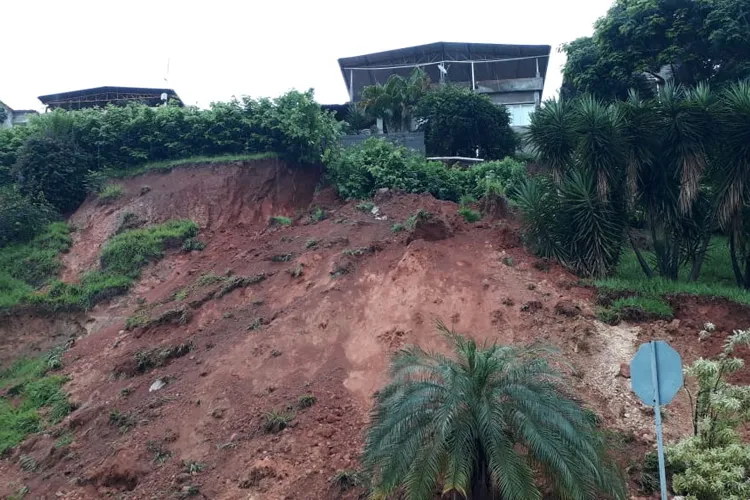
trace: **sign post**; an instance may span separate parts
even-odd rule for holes
[[[661,406],[669,403],[674,397],[682,386],[683,382],[682,365],[680,356],[670,345],[663,341],[652,341],[641,345],[630,363],[632,389],[643,403],[654,408],[661,494],[662,500],[667,500],[667,490],[662,431]]]

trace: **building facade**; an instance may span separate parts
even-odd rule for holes
[[[422,68],[434,83],[448,83],[470,87],[476,92],[485,94],[496,104],[506,106],[510,113],[512,126],[518,128],[528,127],[530,115],[541,103],[551,47],[547,45],[516,45],[438,42],[430,44],[338,59],[351,102],[359,101],[364,87],[384,83],[393,73],[406,78],[415,68]]]
[[[38,114],[38,112],[34,110],[15,110],[1,101],[0,102],[0,128],[10,128],[16,126],[22,126],[26,125],[31,117]]]

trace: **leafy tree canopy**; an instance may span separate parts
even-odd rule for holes
[[[428,154],[439,156],[459,156],[474,157],[478,149],[480,157],[487,159],[500,159],[512,154],[517,147],[517,137],[510,127],[510,117],[506,107],[495,105],[485,96],[455,85],[442,85],[425,93],[418,106],[417,114],[424,120],[425,144]]]
[[[561,50],[569,56],[564,69],[563,94],[591,93],[602,99],[610,100],[626,98],[628,88],[644,88],[647,73],[659,79],[669,73],[679,84],[694,85],[705,80],[720,84],[750,76],[750,0],[617,0],[605,16],[596,22],[593,37],[580,38],[564,45]]]

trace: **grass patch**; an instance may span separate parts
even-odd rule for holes
[[[127,178],[132,177],[153,171],[158,171],[167,172],[175,168],[196,166],[213,165],[234,162],[268,159],[277,157],[276,153],[257,153],[255,154],[227,155],[200,157],[191,157],[180,159],[167,161],[147,163],[143,165],[126,169],[112,170],[108,170],[106,174],[108,178]]]
[[[694,282],[687,282],[687,276],[690,270],[689,264],[681,267],[678,281],[672,281],[658,276],[648,280],[643,273],[633,251],[629,250],[623,253],[617,269],[613,276],[593,281],[596,287],[606,290],[621,292],[632,292],[643,297],[661,297],[667,295],[690,295],[716,297],[725,299],[739,304],[750,305],[750,293],[736,286],[730,260],[727,238],[714,238],[712,244],[709,248],[699,279]],[[648,252],[643,252],[646,259],[650,262],[654,262],[654,255]]]
[[[110,183],[103,186],[101,190],[98,193],[98,202],[103,205],[111,203],[123,195],[124,191],[122,185]]]
[[[304,264],[300,264],[295,267],[289,269],[288,268],[286,272],[293,278],[297,278],[301,277],[304,273]]]
[[[269,226],[290,226],[292,223],[292,219],[288,217],[284,216],[272,216],[269,220]]]
[[[269,259],[270,261],[275,262],[288,262],[292,260],[293,256],[291,253],[286,253],[282,254],[278,254],[272,255]]]
[[[395,233],[399,233],[404,231],[406,230],[406,226],[402,223],[396,223],[391,226],[391,231]]]
[[[178,358],[184,356],[193,350],[193,345],[190,341],[182,344],[159,347],[137,352],[135,354],[136,369],[138,373],[145,373],[157,367],[165,366],[169,360]]]
[[[126,433],[137,425],[137,422],[134,416],[129,413],[123,413],[116,409],[110,410],[109,419],[109,424],[114,426],[118,428],[120,433],[122,434]]]
[[[338,487],[341,492],[345,492],[352,489],[360,487],[365,487],[367,483],[366,476],[362,471],[348,469],[346,470],[339,470],[330,478],[330,482],[335,486]]]
[[[473,223],[479,221],[482,217],[480,213],[477,211],[467,207],[460,207],[457,212],[464,218],[466,222]]]
[[[375,206],[374,202],[366,201],[365,202],[361,202],[356,205],[356,209],[362,212],[369,213],[370,213]]]
[[[179,248],[186,239],[194,237],[198,231],[198,227],[194,222],[187,220],[173,220],[161,224],[128,231],[113,236],[104,247],[100,255],[100,270],[90,271],[83,276],[80,283],[70,284],[56,281],[46,290],[40,293],[27,293],[21,301],[44,310],[61,311],[88,310],[99,302],[127,292],[132,284],[140,275],[141,269],[148,264],[160,260],[164,255],[164,251],[170,248]]]
[[[314,223],[319,222],[325,220],[328,216],[327,212],[323,209],[319,207],[317,207],[311,212],[310,217],[310,221]]]
[[[288,427],[288,425],[295,417],[294,413],[286,411],[278,411],[272,410],[272,411],[265,413],[263,417],[263,429],[266,433],[275,434]]]
[[[27,243],[10,245],[0,248],[0,309],[6,309],[17,305],[31,292],[36,288],[45,285],[56,276],[61,267],[59,257],[60,253],[66,252],[72,244],[69,227],[65,223],[57,222],[47,226],[43,232]]]
[[[0,390],[8,395],[0,398],[0,455],[21,442],[30,434],[40,431],[50,424],[55,424],[64,418],[72,409],[66,394],[62,390],[62,386],[68,379],[63,376],[51,374],[52,366],[58,366],[56,362],[50,360],[56,357],[49,354],[33,358],[22,358],[0,371]]]
[[[371,247],[357,247],[355,248],[351,248],[345,249],[342,253],[347,256],[360,257],[374,252],[374,249]]]
[[[309,249],[314,248],[318,245],[319,241],[319,240],[312,238],[310,239],[308,239],[305,244],[305,249]]]
[[[219,290],[217,294],[218,298],[222,297],[227,294],[238,288],[243,288],[253,284],[259,283],[265,280],[265,273],[259,273],[259,274],[248,276],[236,276],[225,278],[223,286]]]
[[[303,409],[309,408],[316,404],[317,398],[312,394],[306,394],[299,397],[298,402],[298,408]]]

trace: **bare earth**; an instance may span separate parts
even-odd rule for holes
[[[357,498],[359,491],[341,492],[329,482],[338,469],[356,469],[373,393],[386,382],[389,355],[408,343],[446,352],[447,344],[434,328],[435,317],[481,341],[507,343],[546,342],[559,348],[573,389],[622,438],[623,448],[615,452],[625,468],[654,446],[652,412],[637,402],[620,370],[641,342],[657,337],[670,341],[687,361],[716,352],[729,331],[750,325],[750,313],[722,302],[689,300],[676,304],[679,323],[607,326],[595,320],[595,291],[576,286],[577,278],[555,265],[541,265],[521,247],[516,223],[509,219],[484,220],[472,226],[456,215],[456,205],[417,195],[378,196],[378,215],[357,210],[356,203],[341,204],[329,189],[316,192],[320,171],[292,169],[277,160],[243,166],[187,168],[125,180],[126,196],[106,208],[90,200],[69,220],[76,229],[74,247],[65,257],[63,279],[71,281],[95,264],[100,249],[127,210],[154,224],[172,218],[191,218],[200,224],[205,251],[173,254],[144,270],[142,280],[130,294],[84,314],[4,317],[0,330],[0,361],[45,350],[72,337],[77,341],[65,356],[66,389],[79,407],[57,427],[30,438],[12,456],[0,461],[0,496],[10,494],[23,484],[30,488],[30,498],[91,498],[154,499],[183,497],[197,488],[197,499],[306,499]],[[440,216],[451,226],[452,236],[435,242],[390,231],[393,223],[402,222],[420,207]],[[192,351],[144,374],[137,371],[134,354],[158,346],[173,346],[190,342]],[[266,274],[265,281],[236,289],[221,297],[207,297],[212,288],[196,284],[207,273],[238,276]],[[667,441],[691,432],[687,398],[682,392],[668,409],[665,427]],[[153,317],[172,309],[188,311],[188,320],[125,331],[125,320],[140,309]],[[262,432],[265,412],[288,409],[296,416],[278,435]],[[697,341],[704,321],[713,321],[720,331],[710,342]],[[40,465],[35,473],[23,472],[17,462],[21,454],[33,456]],[[330,211],[328,220],[308,224],[310,207],[318,205]],[[281,214],[296,219],[292,227],[268,227],[268,217]],[[129,431],[109,422],[113,409],[132,418]],[[73,444],[61,449],[54,448],[55,437],[65,430],[74,433]],[[182,461],[205,463],[202,472],[185,473]],[[311,408],[300,409],[297,400],[308,393],[318,400]],[[168,382],[162,389],[148,392],[157,379]],[[344,255],[344,250],[361,248],[363,255]],[[301,277],[285,272],[302,265]],[[291,254],[288,261],[276,262],[282,254]]]

